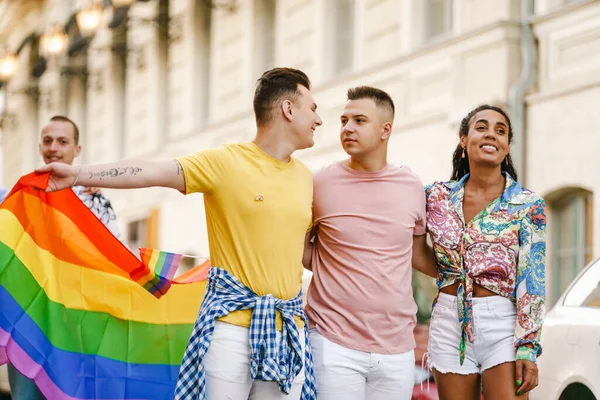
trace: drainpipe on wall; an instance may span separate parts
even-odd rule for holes
[[[508,105],[513,131],[515,135],[513,144],[511,146],[511,155],[517,171],[520,177],[521,185],[526,185],[526,145],[527,141],[526,128],[525,97],[526,93],[535,83],[537,71],[537,52],[533,30],[530,23],[530,18],[534,13],[534,0],[520,0],[521,52],[521,73],[519,78],[509,89],[509,101]]]

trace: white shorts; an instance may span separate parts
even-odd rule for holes
[[[472,301],[473,309],[473,321],[474,343],[466,342],[465,357],[462,367],[459,360],[459,347],[461,335],[461,326],[459,322],[456,296],[440,293],[431,317],[428,347],[428,366],[442,373],[471,374],[479,374],[488,369],[497,365],[508,362],[514,362],[516,358],[515,338],[516,318],[516,308],[512,301],[502,296],[474,297]]]
[[[212,400],[300,400],[302,389],[305,380],[304,367],[295,379],[289,396],[280,392],[276,382],[254,381],[250,375],[250,361],[251,351],[249,339],[249,329],[224,322],[217,321],[211,342],[203,361],[206,377],[207,399]],[[305,337],[304,327],[299,332],[301,346],[304,352]],[[281,331],[277,331],[277,341],[281,340]]]
[[[309,333],[314,364],[317,392],[317,399],[323,400],[410,400],[413,391],[415,370],[415,359],[414,350],[399,354],[387,354],[369,353],[351,349],[332,342],[321,335],[314,327]]]

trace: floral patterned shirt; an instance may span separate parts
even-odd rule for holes
[[[521,187],[509,174],[503,173],[506,178],[505,190],[501,196],[492,202],[469,222],[465,222],[463,212],[464,186],[469,174],[459,181],[437,182],[426,188],[427,206],[427,228],[432,240],[438,271],[437,285],[439,289],[460,282],[457,293],[459,320],[462,332],[459,348],[461,366],[464,360],[466,340],[472,343],[474,339],[472,301],[474,283],[479,285],[497,294],[512,300],[517,310],[517,319],[515,335],[516,358],[535,361],[542,351],[539,341],[539,337],[545,311],[546,210],[543,198],[535,193]]]

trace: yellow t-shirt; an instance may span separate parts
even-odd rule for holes
[[[178,159],[183,169],[186,185],[186,194],[200,192],[204,194],[204,198],[211,263],[228,271],[259,296],[269,294],[285,300],[295,297],[301,289],[303,268],[302,259],[305,234],[312,224],[312,203],[313,189],[311,172],[304,164],[293,158],[287,163],[268,156],[255,144],[251,142],[222,146],[218,148],[206,150]],[[244,310],[232,313],[220,320],[237,325],[249,327],[253,310]],[[281,318],[277,312],[277,327],[281,328]]]

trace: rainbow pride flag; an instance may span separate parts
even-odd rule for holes
[[[182,257],[180,254],[173,253],[154,249],[140,248],[140,254],[143,264],[148,267],[149,271],[145,275],[140,278],[133,277],[136,281],[156,297],[159,298],[167,292],[171,285],[174,275],[176,272]]]
[[[46,397],[53,400],[96,399],[172,399],[181,360],[195,321],[205,287],[206,275],[211,264],[207,262],[173,280],[173,264],[166,261],[166,254],[157,251],[155,262],[142,262],[117,240],[70,189],[50,194],[38,189],[47,187],[48,176],[33,173],[23,177],[0,206],[0,364],[10,362],[22,373],[33,379]],[[155,253],[148,251],[150,261]],[[148,266],[157,267],[152,272]]]

